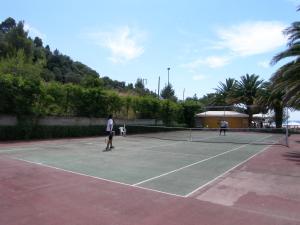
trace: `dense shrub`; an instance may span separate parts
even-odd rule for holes
[[[62,138],[69,137],[78,137],[99,136],[104,135],[104,126],[32,126],[28,124],[24,124],[16,126],[0,126],[0,140],[19,140],[40,139]]]

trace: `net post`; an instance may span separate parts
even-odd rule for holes
[[[286,127],[285,137],[286,135],[285,140],[286,138],[285,142],[287,143],[285,143],[287,147],[289,147],[288,138],[289,133],[288,132],[288,124]]]
[[[285,143],[287,147],[289,147],[288,138],[288,134],[289,136],[288,132],[288,128],[289,124],[288,126],[288,120],[289,116],[288,107],[286,107],[286,118],[287,116],[286,123],[286,133],[285,131],[286,135],[285,133],[286,137],[285,136],[286,140],[286,143]]]
[[[192,128],[190,128],[189,131],[190,131],[189,134],[189,140],[191,143],[192,139]]]

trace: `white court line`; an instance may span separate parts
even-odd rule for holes
[[[179,143],[177,142],[175,143],[166,144],[162,145],[158,145],[147,147],[140,148],[137,150],[142,149],[147,149],[158,148],[168,146],[176,145]]]
[[[31,149],[23,147],[24,148],[20,148],[5,150],[0,150],[0,155],[2,153],[11,152],[15,152],[24,151],[22,152],[32,151],[39,150],[39,148],[33,149],[31,147]]]
[[[135,149],[132,148],[130,149],[126,147],[123,147],[124,150],[133,151],[141,151],[150,152],[154,152],[158,154],[170,154],[181,155],[196,156],[203,155],[201,154],[196,154],[181,152],[168,151],[154,150],[146,150],[149,149],[153,149],[163,147],[175,145],[182,144],[186,144],[186,141],[181,141],[183,142],[177,142],[170,144],[160,145],[148,147],[144,147]]]
[[[133,185],[108,179],[94,176],[77,172],[72,171],[56,167],[44,164],[39,162],[35,162],[27,160],[17,158],[13,158],[13,159],[37,165],[54,169],[74,174],[88,177],[100,180],[105,181],[112,183],[123,185],[130,187],[146,190],[158,193],[160,193],[172,196],[181,197],[187,197],[187,195],[185,196],[171,193],[157,190],[149,188],[139,186],[135,186],[138,184],[133,184]],[[226,152],[226,153],[236,150],[244,146],[249,145],[247,144],[244,145],[239,147]],[[211,157],[207,159],[206,160],[213,158]],[[263,137],[265,138],[269,137],[268,135],[267,137]],[[224,153],[221,153],[225,155],[225,151]],[[221,154],[217,154],[220,155],[222,155]],[[216,157],[218,156],[213,156]],[[12,158],[11,156],[10,158]]]
[[[188,165],[182,167],[168,172],[162,174],[148,179],[142,181],[137,183],[133,184],[133,186],[136,186],[149,181],[162,177],[167,175],[181,170],[192,166],[206,161],[217,157],[221,155],[223,155],[233,151],[235,151],[247,145],[243,145],[241,146],[240,146],[236,148],[224,152],[208,158],[204,159]]]
[[[41,163],[17,158],[11,158],[13,159],[26,162],[28,163],[37,165],[62,171],[70,173],[87,177],[91,178],[108,182],[122,185],[134,188],[146,190],[159,193],[165,194],[169,195],[183,198],[184,196],[171,193],[161,191],[153,189],[142,187],[136,186],[129,184],[112,180],[111,180],[104,178],[94,176],[82,173],[72,171],[56,167]]]
[[[235,151],[241,148],[250,144],[252,143],[247,143],[249,144],[245,144],[238,147],[224,152],[208,158],[204,159],[188,165],[182,167],[168,172],[162,174],[148,179],[142,181],[137,183],[133,184],[133,186],[136,186],[147,182],[164,176],[168,175],[172,173],[177,172],[184,169],[201,163],[217,157],[228,153],[231,152]],[[270,137],[273,135],[269,135],[259,140],[262,140],[266,138]]]
[[[235,166],[226,171],[213,179],[202,185],[196,189],[189,193],[184,196],[187,197],[188,197],[194,193],[207,186],[212,183],[216,180],[233,170],[239,166],[245,163],[257,155],[261,153],[271,146],[272,145],[268,145],[268,146],[264,148],[255,154],[245,160],[241,162]]]

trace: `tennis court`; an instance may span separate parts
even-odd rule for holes
[[[187,196],[191,193],[212,180],[266,148],[265,145],[254,146],[250,144],[212,143],[199,143],[183,141],[176,141],[162,140],[134,135],[125,137],[116,137],[113,144],[117,147],[112,151],[103,153],[101,152],[105,147],[104,138],[85,139],[83,140],[77,139],[69,140],[65,142],[50,142],[45,145],[41,144],[25,147],[13,147],[0,151],[12,158],[41,165],[53,167],[126,184],[130,185],[182,196]],[[224,141],[224,139],[237,134],[227,134],[227,136],[218,136],[219,133],[209,134],[204,137],[205,140],[219,138]],[[182,136],[182,132],[172,131],[168,135],[177,135]],[[267,138],[271,135],[268,134],[260,137],[262,140]],[[163,133],[155,133],[160,137]]]
[[[225,137],[215,132],[201,134],[196,141],[176,140],[178,141],[162,138],[163,133],[156,132],[157,138],[143,134],[129,135],[125,137],[116,136],[114,140],[115,147],[112,151],[102,152],[106,145],[103,137],[75,139],[68,139],[6,144],[0,146],[0,157],[2,164],[1,180],[5,181],[0,190],[2,199],[8,208],[16,200],[11,196],[3,196],[18,193],[18,189],[29,189],[21,194],[33,196],[34,190],[53,188],[53,180],[59,180],[59,186],[71,193],[81,185],[93,184],[92,190],[86,187],[79,191],[82,196],[92,192],[95,198],[92,204],[103,205],[103,199],[98,199],[99,195],[104,197],[107,192],[109,196],[116,195],[128,196],[126,201],[130,201],[130,196],[138,195],[140,200],[152,202],[154,200],[146,200],[152,195],[157,196],[153,199],[167,198],[176,199],[200,199],[208,202],[211,198],[213,203],[219,203],[206,191],[204,195],[197,195],[205,190],[211,190],[212,185],[232,173],[237,169],[267,152],[276,152],[276,148],[284,150],[289,148],[282,146],[270,146],[270,140],[276,145],[275,136],[268,134],[254,134],[255,136],[240,134],[236,132],[228,132]],[[293,219],[285,224],[300,224],[300,217],[293,215]],[[183,137],[183,131],[171,132],[167,136],[177,135]],[[296,194],[298,201],[293,203],[300,207],[300,195],[299,190]],[[299,174],[293,178],[296,184],[300,184]],[[59,195],[63,205],[69,200]],[[59,202],[54,192],[50,192],[51,198],[55,198]],[[43,176],[36,180],[31,179],[37,175]],[[131,214],[124,204],[122,209]],[[275,218],[276,220],[281,219],[285,221],[288,217]],[[81,196],[76,204],[82,204]],[[109,199],[105,199],[106,204],[111,204]],[[243,140],[239,144],[232,140]],[[44,179],[48,179],[46,184],[40,181]],[[293,169],[299,171],[299,165]],[[21,223],[5,223],[9,224],[23,224]],[[26,179],[31,180],[29,184]],[[128,224],[126,223],[114,223],[118,224]],[[100,224],[110,224],[104,222]],[[14,221],[11,217],[10,222]],[[246,175],[243,179],[247,179]],[[48,199],[47,192],[45,194]]]

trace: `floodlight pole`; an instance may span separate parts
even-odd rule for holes
[[[169,75],[170,67],[167,68],[168,74],[168,87],[169,85]]]
[[[160,75],[158,78],[158,100],[160,97]]]

